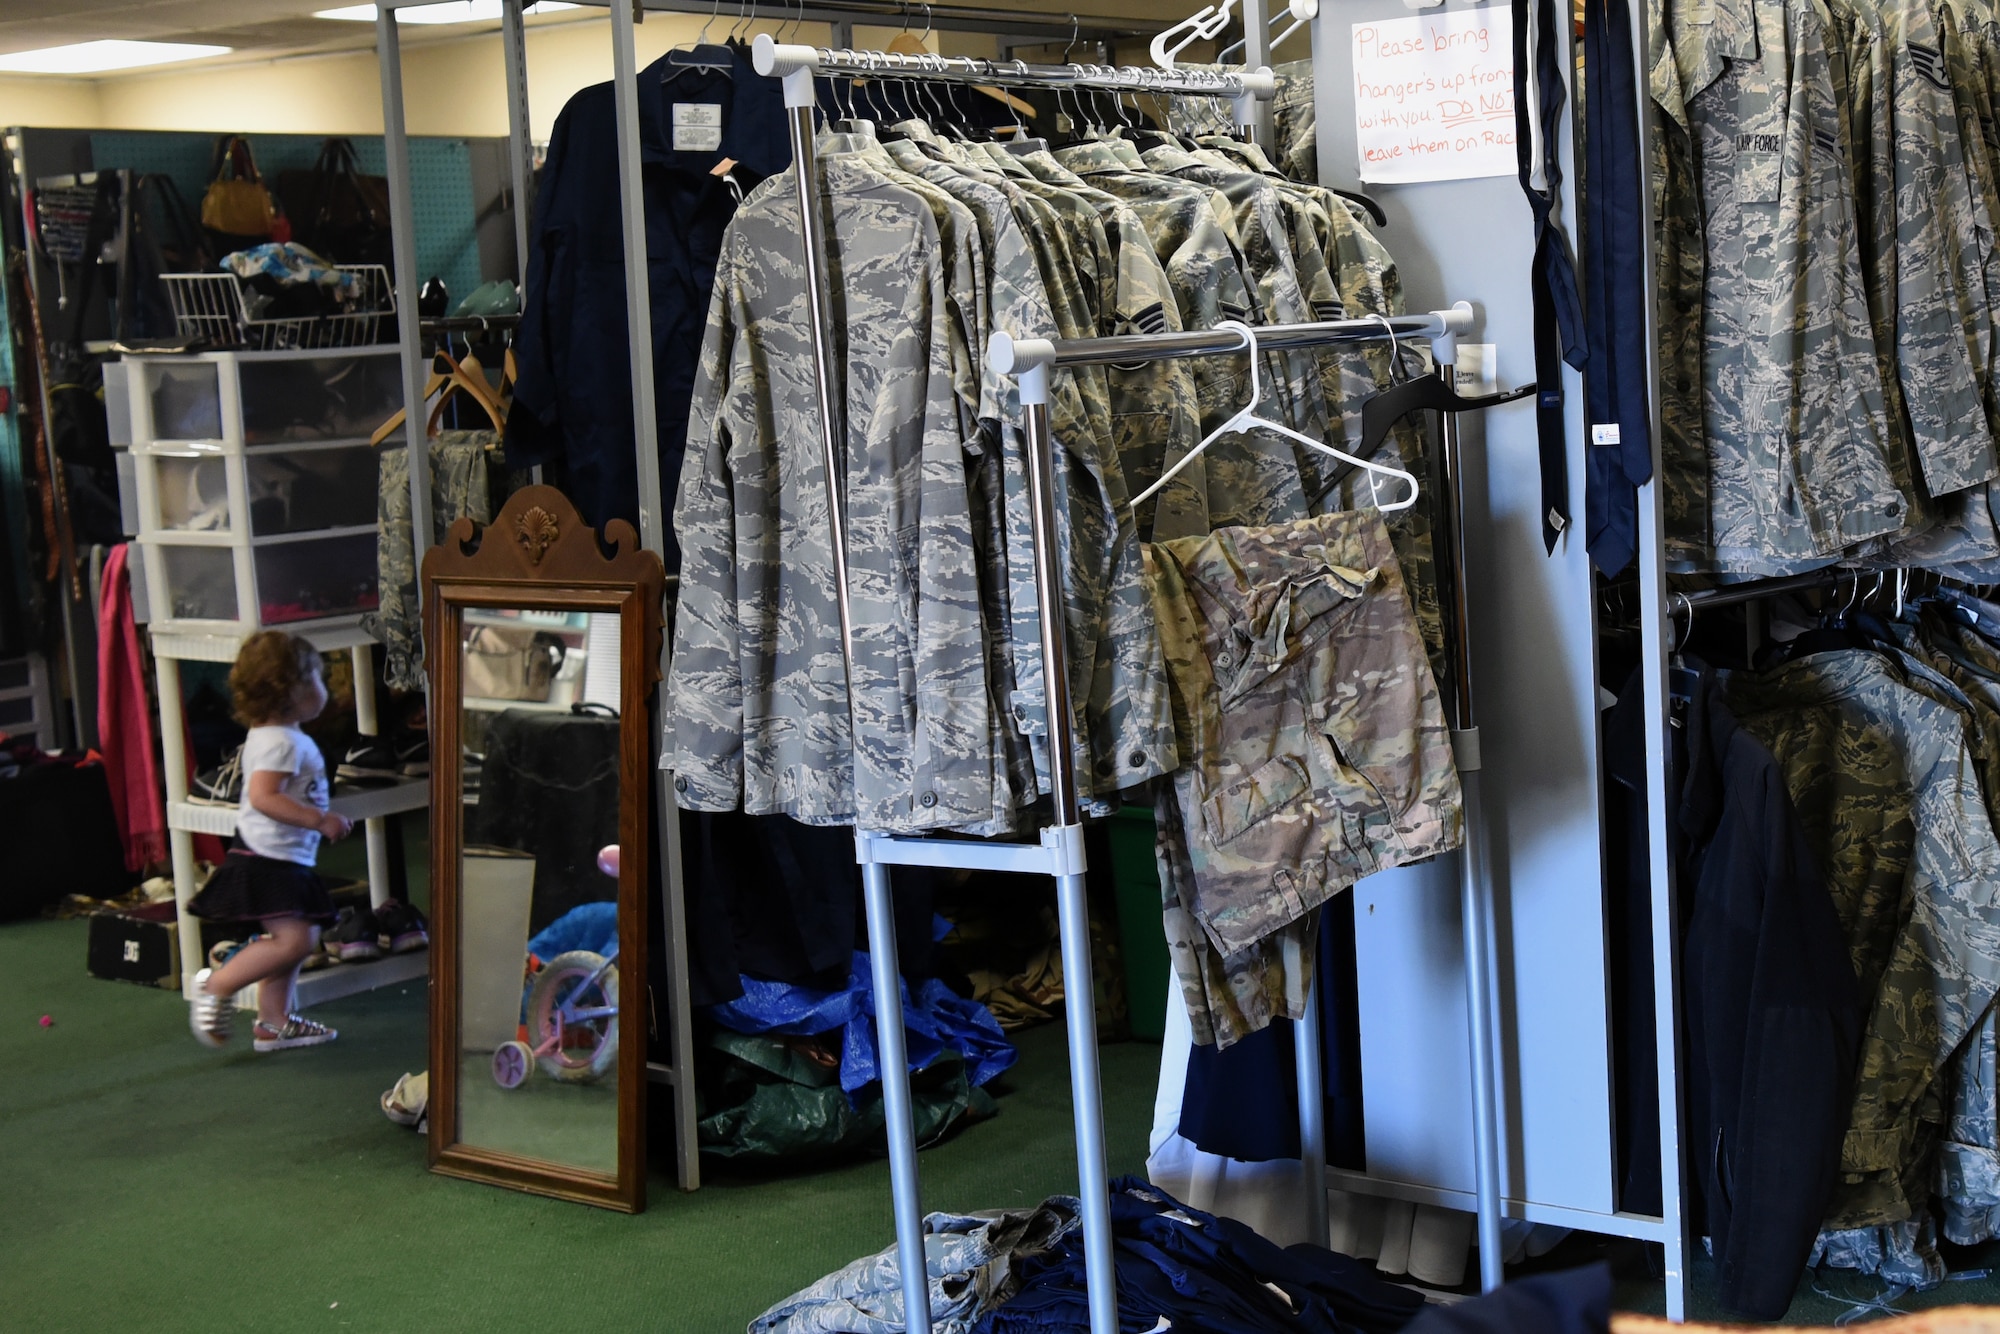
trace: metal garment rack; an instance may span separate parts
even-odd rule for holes
[[[1451,739],[1463,790],[1465,840],[1459,859],[1471,1077],[1477,1215],[1483,1288],[1489,1291],[1502,1283],[1500,1158],[1493,974],[1494,906],[1480,857],[1480,740],[1474,713],[1463,541],[1464,481],[1457,413],[1444,413],[1442,463],[1446,499],[1436,526],[1439,565],[1449,573],[1450,654],[1454,688]],[[1241,340],[1231,331],[1192,331],[1183,333],[1051,342],[994,336],[991,358],[995,370],[1019,374],[1031,456],[1044,468],[1049,450],[1046,374],[1049,368],[1241,352]],[[1464,302],[1419,316],[1274,326],[1257,330],[1259,349],[1282,349],[1419,337],[1428,339],[1437,365],[1455,364],[1458,337],[1471,329],[1474,311]],[[1328,1241],[1327,1175],[1319,1012],[1309,993],[1296,1041],[1301,1154],[1305,1174],[1309,1239],[1324,1246]]]
[[[929,1296],[889,871],[893,864],[1051,875],[1056,882],[1082,1216],[1091,1334],[1117,1334],[1118,1326],[1085,882],[1085,851],[1076,782],[1052,456],[1045,413],[1029,410],[1028,474],[1049,738],[1049,776],[1055,823],[1041,831],[1039,844],[943,841],[856,831],[856,857],[862,868],[892,1180],[892,1203],[907,1327],[929,1328]],[[782,79],[791,132],[823,461],[829,496],[829,538],[844,659],[852,668],[852,629],[840,479],[845,473],[844,385],[837,379],[828,255],[819,204],[814,75],[824,73],[872,74],[939,82],[1230,97],[1243,124],[1254,102],[1273,96],[1276,81],[1267,69],[1240,75],[917,56],[782,44],[761,33],[752,47],[757,72]],[[1037,383],[1045,393],[1045,372],[1023,376],[1024,403]],[[1127,358],[1143,338],[1112,340]]]

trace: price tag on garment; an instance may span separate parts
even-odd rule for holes
[[[1504,5],[1353,24],[1356,129],[1360,177],[1364,182],[1399,183],[1516,175],[1517,167],[1511,12]]]
[[[1596,423],[1591,426],[1591,439],[1594,446],[1614,446],[1622,444],[1622,432],[1620,423]]]
[[[722,137],[722,109],[720,104],[677,103],[672,106],[672,146],[674,151],[711,152],[719,149]]]

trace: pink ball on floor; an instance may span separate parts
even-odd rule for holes
[[[39,1020],[39,1025],[44,1028],[49,1028],[53,1026],[54,1021],[50,1015],[44,1013]]]

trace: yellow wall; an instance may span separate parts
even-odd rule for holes
[[[0,125],[21,125],[52,128],[92,128],[101,125],[100,90],[94,81],[79,79],[11,77],[0,76]]]
[[[380,134],[382,125],[378,64],[372,50],[112,76],[94,80],[0,78],[0,124],[137,130],[236,131],[312,134]],[[411,135],[496,136],[508,133],[500,36],[495,32],[469,37],[424,40],[405,35],[403,58],[407,126]],[[526,32],[531,136],[545,142],[563,105],[579,88],[611,78],[610,20],[604,16],[531,25]],[[641,68],[673,46],[693,42],[705,18],[653,13],[637,28],[637,52]],[[998,47],[991,35],[933,32],[931,46],[946,54],[994,57]],[[902,29],[856,27],[856,45],[880,48]],[[823,45],[832,39],[825,24],[799,24],[794,39]],[[709,36],[721,41],[734,19],[726,3]]]

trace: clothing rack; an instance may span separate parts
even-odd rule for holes
[[[1477,1212],[1483,1287],[1490,1291],[1502,1282],[1500,1185],[1492,948],[1493,917],[1490,890],[1482,876],[1475,838],[1480,828],[1478,773],[1481,767],[1479,733],[1474,712],[1462,534],[1464,501],[1463,469],[1456,413],[1445,413],[1441,463],[1447,497],[1437,528],[1440,564],[1449,570],[1448,602],[1453,698],[1452,745],[1464,793],[1466,841],[1459,858],[1471,1065]],[[1232,331],[1221,330],[1062,341],[1018,340],[997,332],[990,343],[989,360],[994,371],[1018,376],[1031,462],[1031,480],[1047,471],[1052,453],[1047,414],[1047,371],[1052,367],[1095,365],[1241,352],[1244,344]],[[1464,302],[1425,315],[1274,326],[1257,331],[1258,348],[1295,348],[1416,337],[1429,339],[1438,366],[1456,363],[1458,335],[1471,329],[1474,311]],[[1301,1156],[1308,1185],[1306,1202],[1309,1238],[1322,1246],[1329,1242],[1326,1189],[1326,1159],[1319,1012],[1309,990],[1296,1041]],[[1056,541],[1037,519],[1038,556]],[[1049,612],[1043,609],[1045,638]]]
[[[892,864],[1044,874],[1056,880],[1074,1115],[1091,1334],[1117,1334],[1118,1320],[1089,942],[1082,821],[1075,774],[1051,436],[1047,413],[1048,368],[1241,352],[1242,339],[1226,330],[1053,342],[994,333],[988,353],[993,371],[1017,375],[1024,409],[1037,607],[1049,722],[1049,775],[1054,817],[1037,844],[948,841],[856,831],[857,860],[862,866],[892,1180],[892,1202],[906,1327],[928,1328],[930,1307],[889,874]],[[830,49],[780,43],[761,33],[752,47],[757,71],[783,80],[791,131],[823,463],[829,500],[829,541],[844,658],[853,662],[844,511],[837,479],[844,474],[845,436],[819,198],[814,75],[826,73],[871,74],[938,82],[1229,97],[1238,125],[1252,124],[1255,104],[1275,95],[1275,80],[1268,68],[1238,73],[1056,66]],[[1479,1158],[1481,1163],[1480,1212],[1497,1283],[1499,1220],[1497,1115],[1493,1107],[1492,1005],[1486,967],[1470,969]],[[1258,331],[1260,345],[1293,347],[1427,336],[1443,359],[1454,360],[1457,334],[1471,325],[1471,307],[1423,316],[1280,326]],[[1308,1004],[1300,1040],[1301,1131],[1310,1182],[1326,1179],[1317,1014]],[[1469,957],[1489,959],[1488,911],[1469,898],[1465,917]],[[1328,1238],[1324,1187],[1308,1190],[1310,1228],[1318,1241]],[[1454,732],[1462,764],[1477,768],[1477,732]],[[1465,858],[1467,887],[1477,886],[1474,858]],[[1469,724],[1469,677],[1460,693]],[[1448,424],[1448,451],[1455,460],[1456,433]]]
[[[930,1308],[889,866],[916,865],[1048,875],[1056,880],[1072,1088],[1092,1334],[1118,1334],[1116,1298],[1087,911],[1083,830],[1075,777],[1066,636],[1063,628],[1053,466],[1045,410],[1030,414],[1028,477],[1049,734],[1049,779],[1056,823],[1042,830],[1039,844],[941,841],[856,830],[856,857],[862,868],[892,1184],[892,1203],[906,1326],[928,1329]],[[790,124],[824,469],[829,495],[829,539],[844,660],[853,662],[844,508],[837,481],[844,473],[845,439],[819,201],[814,75],[822,73],[871,73],[936,82],[1170,93],[1231,98],[1240,124],[1248,120],[1251,103],[1275,94],[1275,80],[1267,69],[1244,75],[1060,66],[937,57],[897,58],[894,54],[782,44],[761,33],[752,46],[757,72],[782,79]],[[1046,394],[1046,372],[1027,371],[1022,386],[1024,401],[1038,384]],[[1225,334],[1217,351],[1238,347],[1241,340]],[[1144,339],[1114,340],[1128,351]]]

